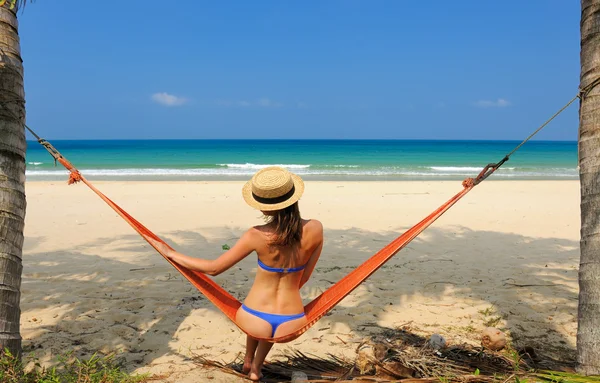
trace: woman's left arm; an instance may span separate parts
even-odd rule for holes
[[[190,269],[198,271],[213,276],[218,275],[227,270],[250,254],[255,250],[255,236],[252,234],[254,229],[250,229],[239,239],[233,247],[214,260],[191,257],[178,252],[170,248],[164,244],[149,237],[145,237],[158,251],[174,262]]]

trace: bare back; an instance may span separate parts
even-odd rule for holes
[[[258,267],[253,285],[244,303],[254,309],[275,314],[295,314],[304,310],[299,290],[308,279],[312,273],[321,251],[323,242],[323,229],[321,223],[315,220],[302,220],[302,238],[300,244],[297,248],[271,246],[270,243],[273,239],[275,234],[272,226],[268,224],[252,228],[255,247],[259,260],[268,267],[289,269],[305,266],[302,270],[289,272],[271,271]]]

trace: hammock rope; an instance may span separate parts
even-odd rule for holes
[[[594,87],[600,83],[600,78],[586,86],[578,94],[509,153],[498,162],[487,164],[475,178],[467,178],[462,183],[463,189],[414,226],[391,242],[305,306],[305,312],[307,319],[307,324],[294,332],[284,336],[269,338],[257,337],[241,328],[235,319],[237,311],[242,303],[208,277],[202,273],[188,269],[172,261],[168,258],[149,242],[162,256],[244,332],[257,339],[277,343],[283,343],[291,341],[299,337],[392,257],[428,227],[477,185],[487,178],[503,165],[517,150],[546,126],[577,99],[587,96]],[[68,184],[83,182],[115,211],[136,231],[144,238],[149,237],[168,245],[94,186],[50,143],[36,134],[31,128],[24,124],[41,145],[45,147],[56,162],[60,162],[69,172],[69,179]],[[13,100],[0,101],[0,105],[17,119],[14,114],[6,105],[10,102],[24,102],[19,99]]]

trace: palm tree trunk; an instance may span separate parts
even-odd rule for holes
[[[581,229],[579,281],[578,331],[577,338],[578,372],[587,375],[600,375],[600,86],[596,86],[586,95],[582,97],[580,107],[579,144],[579,155],[581,200],[580,204],[581,214]],[[583,90],[600,77],[600,0],[581,0],[581,70],[580,85]]]
[[[21,349],[20,324],[20,292],[22,265],[22,253],[24,220],[26,207],[25,192],[25,157],[26,145],[24,127],[25,118],[23,72],[16,14],[17,8],[10,9],[14,2],[9,1],[0,6],[0,347],[9,349],[15,354],[19,354]]]

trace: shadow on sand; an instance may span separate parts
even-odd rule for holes
[[[397,326],[412,319],[417,327],[448,332],[473,332],[485,325],[494,325],[509,331],[515,346],[530,346],[568,362],[574,358],[574,333],[577,303],[578,242],[554,238],[533,238],[512,234],[472,230],[462,227],[438,229],[433,226],[393,258],[312,329],[294,347],[300,350],[328,328],[350,328],[353,337],[369,336],[378,330],[371,324],[383,322],[382,328],[391,326],[390,315]],[[75,248],[50,253],[32,251],[43,246],[44,238],[26,238],[25,261],[22,290],[22,327],[26,321],[28,334],[23,344],[26,352],[37,350],[44,359],[71,350],[83,358],[95,352],[116,352],[129,371],[177,356],[189,355],[172,343],[202,324],[202,332],[228,331],[229,344],[243,344],[243,334],[227,322],[224,316],[216,323],[202,322],[215,316],[215,308],[174,269],[136,235],[126,235],[116,238],[103,238]],[[327,230],[323,258],[303,292],[308,301],[370,256],[403,231],[379,233],[351,229],[347,230]],[[181,252],[192,255],[219,254],[222,243],[232,244],[241,233],[239,229],[215,228],[210,240],[197,232],[181,231],[162,234]],[[250,287],[256,265],[254,254],[217,278],[217,282],[241,300]],[[187,343],[193,351],[218,358],[223,351],[199,338],[190,338]],[[449,312],[442,302],[447,299],[461,302],[470,319]],[[439,318],[441,323],[415,322],[415,307]],[[41,323],[32,312],[51,318],[52,324]],[[118,258],[121,253],[130,254],[127,262]],[[189,316],[196,317],[192,324],[185,324]],[[355,347],[338,343],[335,347]],[[453,327],[449,322],[463,323]]]

